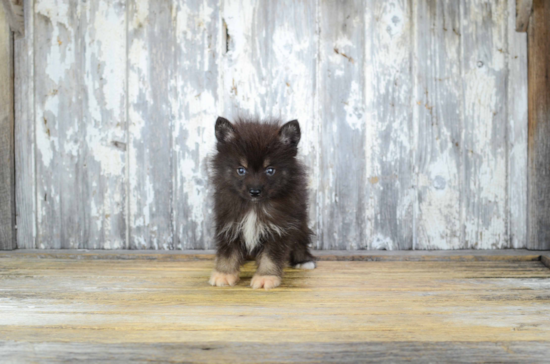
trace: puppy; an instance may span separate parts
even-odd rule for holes
[[[281,126],[279,122],[261,122],[254,120],[239,120],[233,124],[220,116],[216,123],[217,154],[212,159],[212,181],[214,188],[214,207],[217,250],[215,268],[208,283],[214,286],[233,286],[238,282],[240,267],[248,257],[255,258],[258,268],[250,283],[252,288],[272,289],[280,285],[284,266],[288,263],[295,268],[312,269],[316,267],[315,260],[309,250],[311,231],[308,227],[307,187],[305,169],[296,158],[301,134],[298,120],[290,121]]]

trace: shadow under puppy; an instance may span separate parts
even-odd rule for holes
[[[212,182],[214,186],[214,206],[217,250],[215,268],[209,281],[212,286],[233,286],[238,282],[240,267],[248,257],[255,258],[258,266],[257,270],[251,281],[251,287],[270,289],[280,285],[284,267],[287,263],[296,268],[312,269],[316,266],[314,258],[309,250],[311,231],[308,227],[307,185],[305,169],[296,158],[301,133],[298,121],[293,120],[281,126],[279,122],[263,122],[247,120],[239,120],[233,124],[220,116],[216,123],[217,153],[212,160]]]

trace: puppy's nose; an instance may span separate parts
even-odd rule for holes
[[[250,191],[249,192],[252,197],[256,197],[260,196],[261,192],[261,189],[257,189],[253,188],[248,190]]]

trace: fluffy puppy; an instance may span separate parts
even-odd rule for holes
[[[217,153],[212,160],[212,183],[215,188],[214,205],[217,250],[215,268],[209,281],[212,286],[233,286],[238,282],[240,267],[248,257],[255,258],[258,266],[257,270],[251,281],[251,287],[269,289],[280,286],[284,266],[288,263],[295,268],[313,269],[316,265],[315,260],[309,250],[311,231],[308,227],[307,187],[305,169],[296,158],[301,135],[298,120],[290,121],[281,126],[279,122],[262,122],[254,120],[239,120],[233,124],[219,116],[216,123]]]

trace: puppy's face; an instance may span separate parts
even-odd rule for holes
[[[300,139],[300,129],[297,120],[291,121],[281,126],[275,123],[239,122],[232,124],[227,120],[220,117],[216,123],[216,133],[218,154],[215,159],[216,181],[218,185],[228,186],[235,193],[244,199],[256,202],[272,198],[282,194],[291,182],[296,163],[297,146]]]

